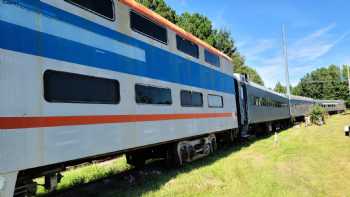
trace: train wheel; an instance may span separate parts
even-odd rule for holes
[[[166,164],[168,168],[178,168],[182,166],[183,164],[182,154],[180,153],[184,152],[182,150],[183,147],[181,142],[177,142],[179,143],[175,143],[171,145],[170,145],[166,153]]]
[[[218,147],[215,135],[213,135],[209,137],[210,140],[211,152],[215,152],[216,151]]]

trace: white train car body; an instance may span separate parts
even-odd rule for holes
[[[183,35],[166,26],[161,26],[166,30],[167,44],[160,42],[130,28],[131,9],[138,13],[137,6],[132,8],[134,1],[111,1],[114,16],[102,16],[94,11],[77,6],[74,1],[34,0],[1,0],[0,5],[0,93],[0,197],[12,196],[18,172],[23,170],[126,150],[237,128],[234,82],[232,74],[232,66],[227,58],[218,54],[220,65],[215,67],[207,61],[205,56],[211,48],[198,44],[198,59],[177,50],[175,35]],[[180,95],[181,90],[197,92],[202,95],[202,106],[182,106]],[[162,96],[171,98],[158,99],[158,104],[136,95],[136,85],[140,85],[139,90],[160,91]],[[147,20],[156,20],[155,25],[159,22],[157,17],[153,18],[147,17]],[[82,95],[78,95],[77,90],[81,91]]]

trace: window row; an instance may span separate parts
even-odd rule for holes
[[[326,108],[327,107],[332,107],[334,108],[338,105],[334,104],[321,104],[322,107]]]
[[[134,31],[164,44],[168,44],[167,29],[148,18],[139,14],[134,11],[130,11],[130,28]],[[64,0],[66,1],[87,10],[92,12],[102,17],[106,18],[110,20],[115,20],[114,5],[112,0],[98,0],[100,1],[92,0]],[[199,59],[199,46],[191,41],[184,38],[176,34],[176,41],[177,49],[182,52],[195,58]],[[214,54],[205,48],[204,58],[206,62],[216,67],[220,67],[220,60],[219,56]]]
[[[120,100],[120,86],[118,81],[116,80],[95,77],[58,71],[49,70],[44,73],[44,97],[48,102],[61,103],[80,103],[103,104],[118,104]],[[173,103],[171,89],[140,84],[135,84],[135,99],[136,103],[141,104],[166,105],[170,105]],[[203,107],[203,94],[199,92],[183,90],[180,93],[181,106],[186,107]],[[222,96],[208,94],[208,107],[213,108],[223,108],[224,105]]]
[[[288,106],[288,104],[278,101],[275,101],[269,98],[266,98],[253,96],[253,105],[258,106],[271,107],[280,108]]]

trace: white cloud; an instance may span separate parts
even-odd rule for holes
[[[270,39],[262,39],[256,41],[249,46],[247,46],[247,43],[245,47],[242,47],[242,52],[246,57],[251,59],[257,57],[255,56],[260,55],[270,49],[274,48],[275,46],[275,41]]]

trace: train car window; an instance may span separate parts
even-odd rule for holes
[[[65,0],[65,1],[80,7],[93,13],[110,20],[115,20],[114,13],[114,4],[112,0],[69,0]]]
[[[148,37],[164,44],[167,44],[168,41],[167,36],[167,29],[164,27],[155,23],[147,18],[141,15],[140,15],[133,11],[131,11],[130,14],[130,25],[132,30],[142,34]]]
[[[223,98],[222,96],[212,95],[208,95],[208,106],[211,108],[223,108]]]
[[[203,97],[202,93],[196,92],[194,92],[183,90],[180,93],[181,102],[181,106],[186,107],[202,107],[203,105]]]
[[[220,67],[220,60],[219,56],[216,55],[207,50],[205,50],[205,61],[208,63],[217,67]]]
[[[199,58],[199,49],[198,45],[197,45],[190,41],[183,38],[178,35],[176,35],[176,39],[177,47],[178,50],[183,52],[193,57],[198,58]]]
[[[191,91],[188,91],[182,90],[180,93],[181,106],[185,107],[189,107],[192,106],[192,98]]]
[[[77,74],[58,71],[49,70],[44,73],[44,94],[45,100],[49,102],[60,103],[78,103],[101,104],[118,104],[120,100],[120,91],[119,82],[115,80],[108,79],[95,77]]]
[[[203,97],[202,93],[194,92],[192,92],[192,106],[197,107],[202,107],[203,105]]]
[[[162,88],[150,86],[143,85],[137,84],[135,86],[136,99],[136,103],[141,104],[146,104],[165,105],[171,105],[172,103],[171,89],[167,88]]]

